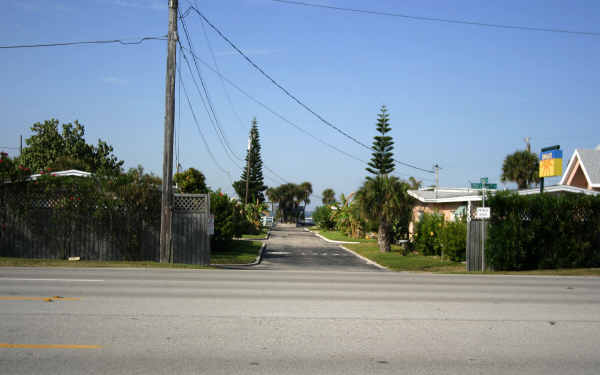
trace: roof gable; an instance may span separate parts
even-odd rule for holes
[[[588,149],[576,149],[573,154],[570,160],[566,170],[559,184],[564,184],[566,185],[572,175],[573,176],[577,171],[577,167],[581,168],[590,187],[600,187],[600,150]]]

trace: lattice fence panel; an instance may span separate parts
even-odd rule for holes
[[[199,212],[208,213],[210,210],[210,203],[208,194],[175,194],[173,200],[173,210],[181,212]]]

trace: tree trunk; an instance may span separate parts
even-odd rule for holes
[[[391,250],[391,240],[389,232],[389,225],[386,224],[388,223],[381,223],[379,224],[378,233],[378,245],[381,253],[382,252],[390,252]]]

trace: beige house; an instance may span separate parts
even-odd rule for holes
[[[561,185],[571,186],[594,191],[600,191],[600,145],[594,149],[576,149],[572,156],[560,182]]]

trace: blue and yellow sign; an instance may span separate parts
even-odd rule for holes
[[[540,153],[539,176],[540,177],[562,176],[562,150],[554,150],[544,151]]]

